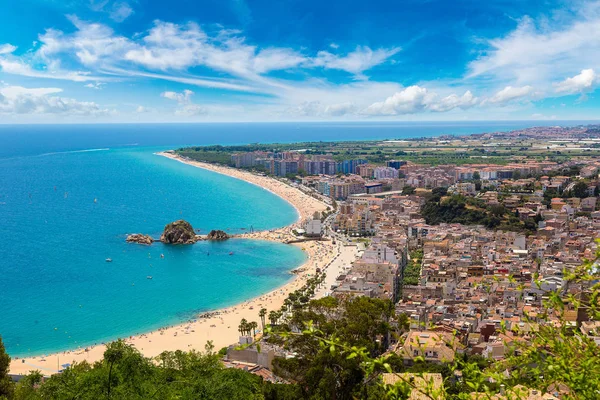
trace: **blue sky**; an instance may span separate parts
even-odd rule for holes
[[[376,120],[455,120],[598,119],[599,100],[595,93],[600,79],[600,1],[414,0],[397,1],[229,0],[0,0],[0,123],[53,122],[138,122]]]

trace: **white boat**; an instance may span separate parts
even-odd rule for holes
[[[147,276],[147,279],[151,279],[150,280],[154,278],[151,276]]]
[[[110,258],[108,258],[104,261],[108,262],[112,262],[112,259]]]

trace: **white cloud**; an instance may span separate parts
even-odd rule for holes
[[[316,100],[314,101],[307,101],[297,105],[286,108],[281,114],[282,116],[309,117],[316,117],[320,118],[335,117],[340,117],[350,115],[355,115],[359,108],[354,103],[350,102],[331,104],[324,104],[320,101]]]
[[[575,76],[570,77],[559,83],[555,84],[555,91],[558,93],[564,93],[569,94],[580,93],[585,91],[589,91],[593,86],[597,78],[597,77],[593,69],[586,69],[581,71],[581,73]]]
[[[479,99],[474,96],[471,91],[467,91],[461,96],[454,94],[448,95],[437,102],[430,105],[429,108],[431,111],[440,112],[444,112],[452,110],[456,108],[467,109],[472,107],[478,104]]]
[[[8,43],[0,45],[0,55],[5,54],[9,54],[14,52],[17,48],[17,47],[12,45]]]
[[[43,44],[36,54],[52,68],[58,68],[60,56],[73,57],[86,67],[91,67],[98,69],[113,62],[115,57],[119,57],[128,49],[132,47],[132,43],[125,37],[115,35],[113,30],[105,25],[97,23],[88,23],[73,15],[69,15],[69,19],[77,29],[73,34],[66,34],[60,30],[50,29],[38,37]]]
[[[137,113],[144,113],[148,111],[146,107],[140,105],[140,106],[137,107],[136,110]]]
[[[600,2],[585,2],[573,15],[568,13],[556,13],[548,17],[542,17],[537,21],[529,17],[524,17],[520,20],[516,29],[503,37],[495,38],[487,41],[488,48],[482,55],[469,64],[469,77],[476,77],[480,76],[491,77],[506,83],[519,84],[534,84],[538,86],[551,86],[550,83],[581,70],[582,65],[592,68],[600,68]]]
[[[374,51],[366,46],[358,46],[354,51],[344,56],[340,56],[326,51],[321,51],[317,53],[317,57],[312,61],[313,65],[329,69],[342,70],[353,74],[360,78],[364,78],[363,73],[375,66],[381,64],[394,55],[398,53],[401,49],[398,47],[387,49],[378,49]]]
[[[487,99],[486,102],[495,104],[506,103],[510,101],[521,99],[528,97],[533,93],[533,87],[529,86],[517,87],[508,86],[494,94],[491,98]]]
[[[372,115],[389,115],[410,114],[422,111],[424,111],[430,98],[432,97],[426,88],[415,86],[410,86],[399,92],[397,92],[383,101],[374,103],[365,110],[365,114]]]
[[[187,104],[175,111],[175,115],[190,117],[204,115],[208,114],[208,110],[204,107],[200,105],[196,104]]]
[[[108,113],[108,110],[102,108],[97,104],[93,102],[81,102],[74,99],[50,95],[62,92],[62,89],[56,88],[26,88],[18,86],[7,86],[0,88],[0,114],[55,114],[78,115],[103,115]]]
[[[84,87],[98,90],[103,88],[104,84],[103,82],[96,82],[94,83],[89,83],[85,85],[84,86]]]
[[[260,74],[275,70],[280,70],[295,67],[306,61],[307,59],[299,53],[289,49],[270,48],[272,49],[261,50],[254,58],[252,68],[256,73]]]
[[[334,49],[338,49],[339,47],[339,45],[335,43],[331,42],[329,46]]]
[[[124,2],[115,2],[109,14],[111,19],[117,22],[122,22],[126,19],[131,15],[132,15],[134,11],[128,3]]]
[[[187,89],[180,93],[171,91],[166,91],[161,93],[161,97],[167,98],[168,99],[173,100],[180,104],[189,104],[191,101],[191,96],[195,93],[192,91]]]
[[[97,76],[92,76],[89,72],[75,71],[66,71],[58,70],[52,71],[42,70],[42,71],[33,69],[28,65],[19,60],[9,60],[0,58],[0,70],[6,73],[37,78],[47,78],[61,80],[68,80],[78,82],[83,82],[93,80],[101,81],[103,80],[107,80],[111,79]]]

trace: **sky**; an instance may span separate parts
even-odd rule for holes
[[[367,1],[305,0],[0,0],[0,123],[208,122],[231,121],[434,121],[527,120],[586,120],[599,119],[600,97],[596,94],[600,81],[600,1],[512,0],[373,0]]]

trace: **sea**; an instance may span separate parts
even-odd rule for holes
[[[165,224],[183,218],[203,233],[217,228],[232,233],[278,228],[294,222],[298,217],[296,210],[287,202],[267,191],[251,184],[155,155],[158,151],[193,145],[413,138],[510,130],[539,125],[575,125],[571,122],[510,122],[372,123],[170,124],[0,125],[0,335],[10,355],[24,357],[78,348],[148,331],[194,318],[199,313],[230,306],[265,293],[284,284],[291,278],[290,271],[305,262],[305,254],[296,247],[263,241],[235,239],[222,242],[200,242],[191,246],[169,246],[158,243],[148,246],[125,243],[129,233],[146,233],[158,238]]]

